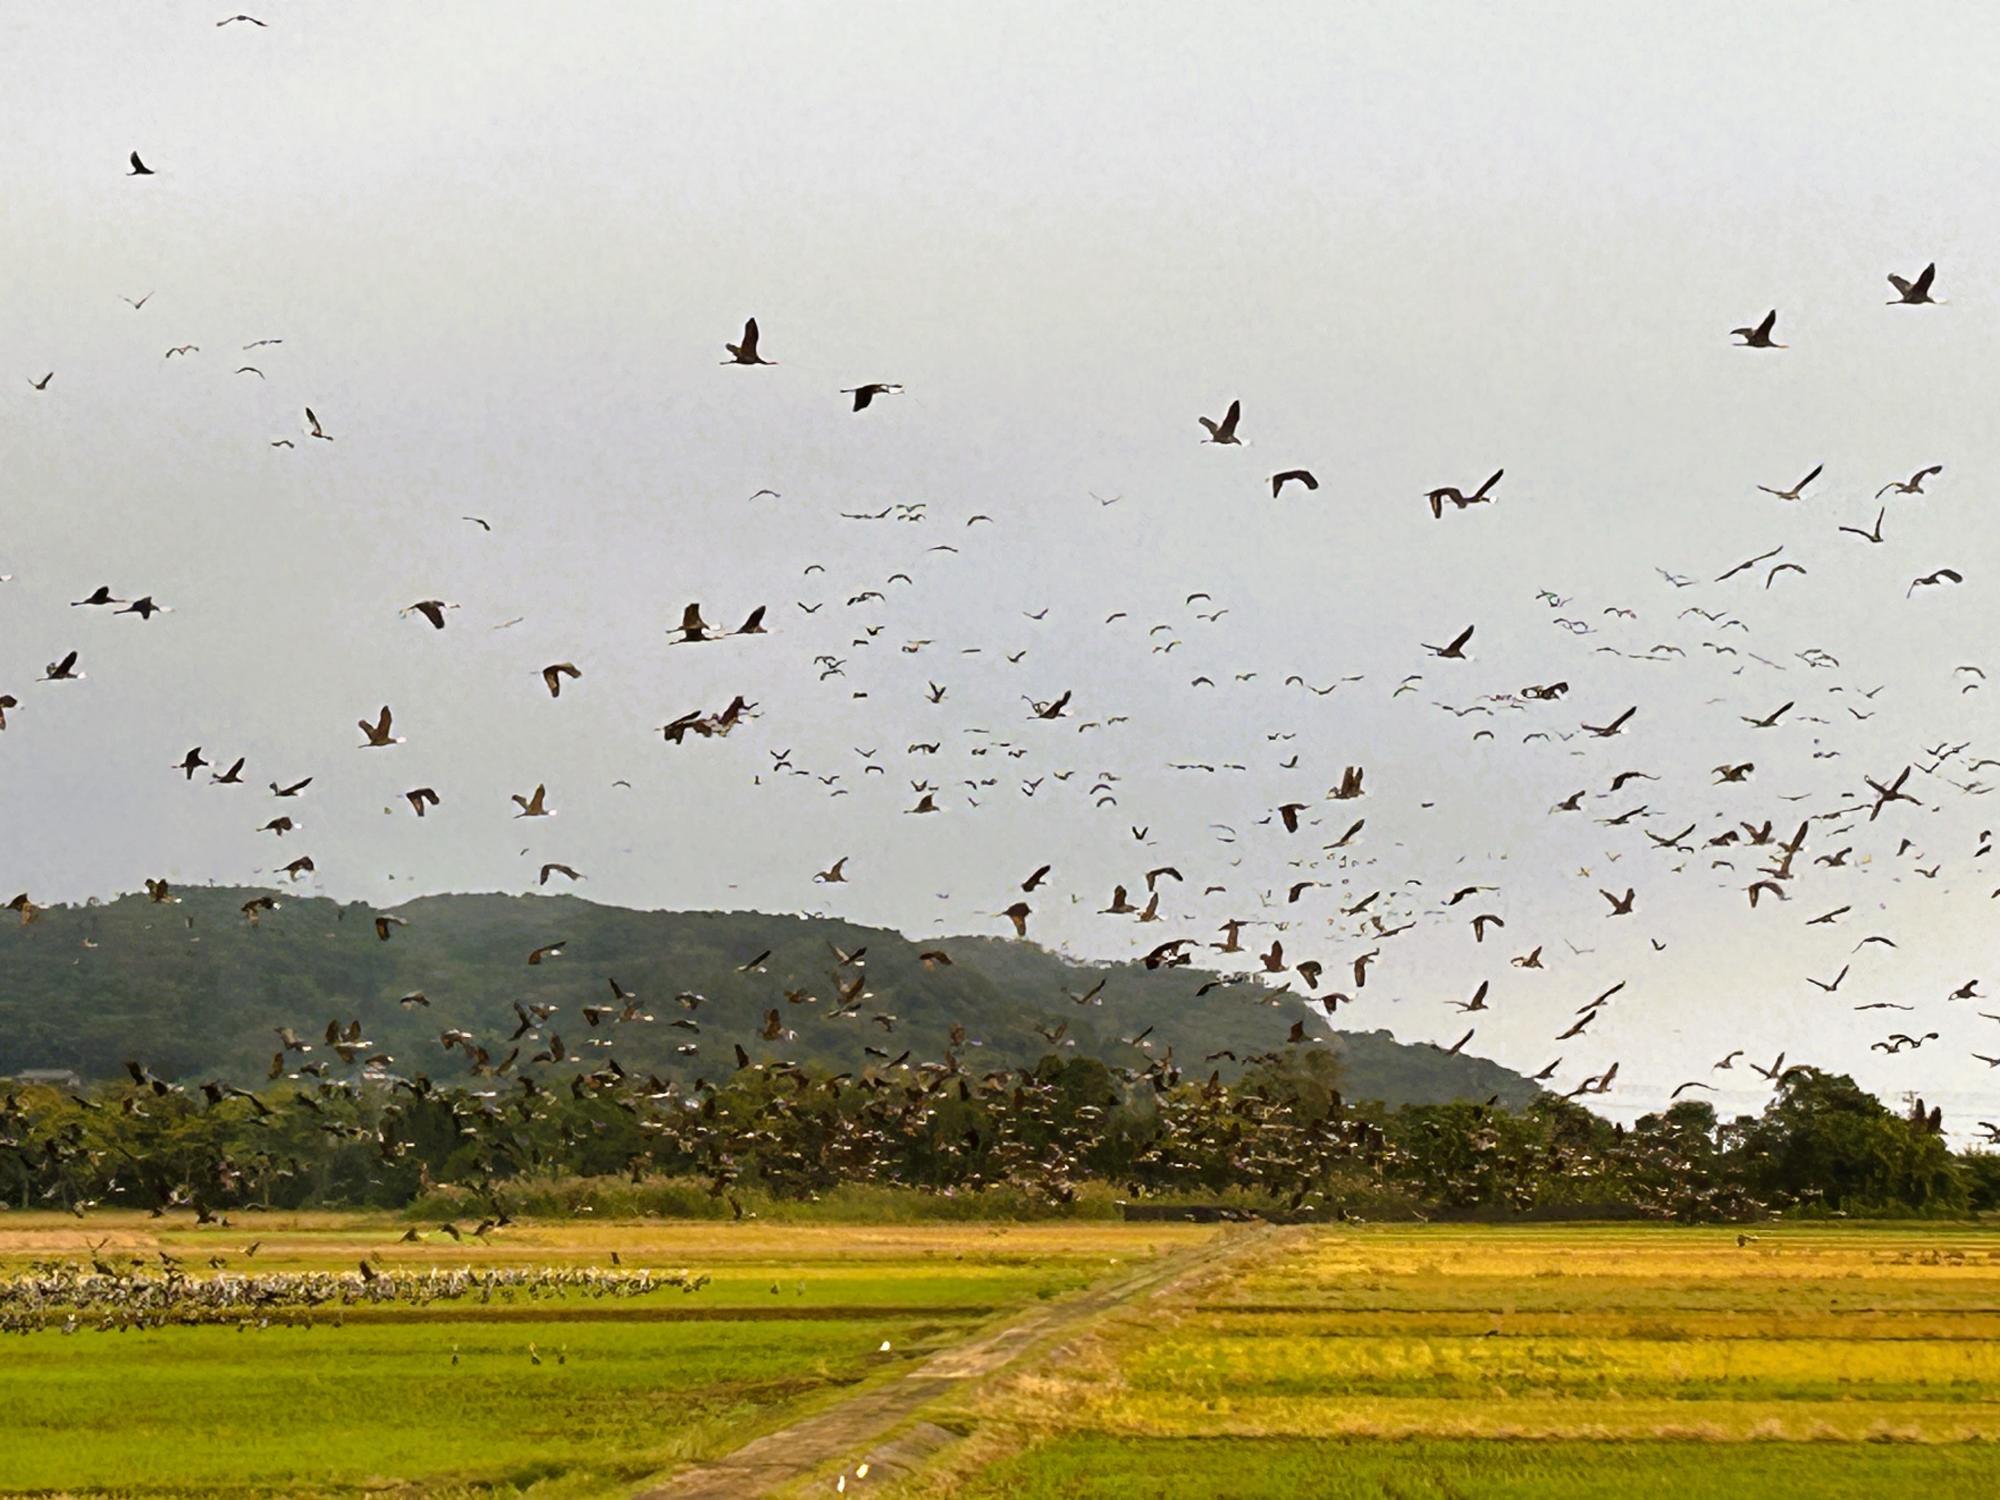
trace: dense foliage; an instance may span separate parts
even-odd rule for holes
[[[1185,1076],[1165,1061],[1125,1077],[1096,1059],[1048,1055],[1032,1068],[972,1072],[951,1061],[848,1072],[752,1063],[690,1087],[604,1065],[559,1084],[519,1076],[472,1090],[415,1081],[347,1083],[300,1079],[255,1092],[212,1085],[188,1091],[150,1076],[80,1092],[18,1085],[0,1101],[0,1197],[19,1207],[117,1205],[216,1213],[247,1206],[402,1205],[453,1186],[496,1219],[561,1179],[698,1182],[721,1211],[743,1192],[800,1200],[858,1183],[964,1196],[1000,1192],[1060,1206],[1094,1183],[1129,1196],[1235,1200],[1318,1215],[1628,1213],[1692,1221],[1747,1218],[1772,1210],[1838,1213],[1960,1213],[1991,1200],[1988,1160],[1954,1157],[1929,1121],[1899,1118],[1845,1077],[1792,1069],[1761,1115],[1720,1123],[1707,1103],[1687,1101],[1625,1130],[1551,1095],[1514,1110],[1498,1104],[1386,1105],[1344,1101],[1336,1061],[1322,1049],[1294,1047],[1255,1062],[1235,1081]]]

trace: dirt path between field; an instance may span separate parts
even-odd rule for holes
[[[829,1460],[849,1455],[882,1471],[910,1466],[956,1435],[922,1425],[881,1447],[881,1440],[935,1399],[966,1389],[963,1383],[992,1377],[1044,1342],[1076,1333],[1122,1305],[1148,1293],[1161,1293],[1267,1243],[1278,1230],[1261,1225],[1226,1228],[1196,1247],[1163,1256],[1125,1276],[1101,1282],[1070,1297],[1039,1306],[960,1345],[936,1353],[901,1378],[874,1386],[712,1461],[689,1468],[636,1496],[634,1500],[743,1500],[804,1479]]]

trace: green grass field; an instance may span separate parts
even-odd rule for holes
[[[608,1300],[577,1295],[287,1312],[262,1329],[215,1326],[12,1336],[0,1344],[0,1492],[111,1492],[162,1496],[418,1494],[626,1495],[675,1465],[726,1450],[798,1413],[901,1371],[994,1318],[1206,1233],[1169,1226],[1147,1233],[1094,1225],[969,1226],[940,1229],[703,1224],[521,1224],[481,1242],[430,1235],[423,1244],[399,1244],[405,1221],[328,1215],[279,1218],[225,1230],[162,1227],[139,1216],[10,1216],[0,1228],[0,1273],[46,1258],[151,1258],[162,1248],[202,1276],[218,1254],[226,1272],[349,1269],[372,1252],[384,1270],[456,1265],[605,1264],[615,1249],[626,1268],[686,1269],[712,1278],[701,1290]]]
[[[1278,1231],[1224,1269],[1158,1296],[1143,1296],[990,1378],[968,1381],[923,1413],[958,1434],[913,1472],[850,1477],[863,1452],[810,1454],[795,1494],[828,1493],[835,1474],[884,1499],[1170,1496],[1628,1497],[1653,1486],[1681,1497],[2000,1495],[2000,1234],[1948,1226],[1766,1228],[1740,1246],[1735,1231],[1640,1227],[1378,1227]],[[522,1223],[487,1240],[398,1242],[407,1221],[321,1214],[199,1230],[137,1217],[17,1216],[0,1223],[0,1274],[49,1260],[181,1258],[191,1274],[344,1270],[369,1254],[386,1275],[433,1266],[607,1266],[707,1275],[701,1288],[613,1298],[580,1291],[275,1311],[269,1318],[121,1332],[47,1330],[0,1340],[0,1494],[627,1497],[668,1474],[900,1374],[1033,1305],[1209,1240],[1207,1228],[1102,1224]]]

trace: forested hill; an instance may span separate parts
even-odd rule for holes
[[[441,1051],[440,1032],[463,1029],[503,1058],[520,1004],[559,1006],[546,1025],[586,1067],[601,1061],[605,1043],[627,1071],[718,1078],[734,1068],[734,1043],[758,1059],[787,1059],[847,1070],[909,1050],[914,1060],[941,1058],[955,1022],[966,1029],[960,1055],[970,1069],[1030,1064],[1056,1049],[1137,1068],[1171,1048],[1185,1073],[1237,1072],[1223,1050],[1243,1056],[1282,1046],[1295,1020],[1324,1036],[1318,1010],[1244,982],[1195,993],[1214,976],[1199,970],[1080,964],[1022,941],[957,936],[919,945],[896,933],[828,919],[746,913],[633,911],[566,896],[456,895],[420,898],[385,914],[406,922],[378,941],[373,907],[283,896],[253,924],[240,910],[259,890],[195,887],[166,905],[133,895],[106,904],[45,908],[32,923],[0,922],[0,1076],[31,1068],[72,1068],[89,1079],[121,1074],[129,1058],[170,1079],[255,1081],[267,1072],[283,1026],[318,1044],[329,1021],[359,1021],[371,1050],[394,1054],[393,1071],[453,1079],[464,1071],[463,1053]],[[1342,1055],[1347,1096],[1398,1104],[1489,1097],[1525,1104],[1536,1086],[1498,1064],[1372,1033],[1342,1033],[1324,1043]],[[648,1021],[587,1023],[582,1007],[612,1003],[611,981],[637,996]],[[865,973],[868,996],[855,1014],[834,1017],[839,989]],[[774,1007],[788,1036],[766,1041],[758,1033]],[[560,941],[562,954],[530,967],[529,952]],[[860,967],[839,965],[832,949],[865,950]],[[917,955],[938,949],[952,962],[926,968]],[[307,1060],[339,1061],[321,1044]],[[429,1006],[398,1003],[421,991]]]

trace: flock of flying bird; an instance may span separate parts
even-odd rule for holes
[[[1654,893],[1667,876],[1696,870],[1735,888],[1758,920],[1790,920],[1789,911],[1814,907],[1805,925],[1822,929],[1841,965],[1831,979],[1808,978],[1822,996],[1838,994],[1854,965],[1881,963],[1896,946],[1894,935],[1869,928],[1851,882],[1877,861],[1923,880],[1938,880],[1948,860],[1983,861],[1993,853],[1993,835],[1983,831],[1963,849],[1938,848],[1906,817],[1945,798],[1978,798],[1997,786],[1980,778],[2000,760],[1975,753],[1970,742],[1937,742],[1903,764],[1853,770],[1839,796],[1775,790],[1786,768],[1838,757],[1823,731],[1844,718],[1867,720],[1882,689],[1844,682],[1837,656],[1814,646],[1782,662],[1751,651],[1751,628],[1730,609],[1728,587],[1770,591],[1809,573],[1781,544],[1706,579],[1661,569],[1661,594],[1645,611],[1609,604],[1591,615],[1571,597],[1544,589],[1534,600],[1557,630],[1556,651],[1585,653],[1533,683],[1493,683],[1479,669],[1480,624],[1447,620],[1435,643],[1413,642],[1403,649],[1410,670],[1385,696],[1390,701],[1411,697],[1411,710],[1482,720],[1471,735],[1474,746],[1517,725],[1522,744],[1539,743],[1564,759],[1566,783],[1549,803],[1547,818],[1593,822],[1608,843],[1600,870],[1631,860],[1622,879],[1581,868],[1579,878],[1601,904],[1588,916],[1592,923],[1644,923]],[[1368,813],[1379,782],[1397,780],[1398,767],[1347,763],[1318,793],[1295,730],[1269,732],[1272,767],[1287,789],[1271,794],[1254,829],[1212,824],[1216,851],[1158,857],[1148,825],[1119,812],[1118,842],[1129,837],[1133,874],[1098,911],[1107,922],[1141,924],[1141,942],[1119,933],[1106,946],[1127,945],[1148,970],[1204,965],[1224,974],[1201,985],[1202,995],[1221,985],[1246,985],[1242,993],[1262,1004],[1304,1004],[1331,1018],[1347,1006],[1362,1008],[1405,952],[1443,945],[1447,930],[1467,933],[1474,965],[1506,959],[1456,996],[1429,1002],[1470,1018],[1489,1016],[1502,1004],[1547,1008],[1526,988],[1548,972],[1554,946],[1524,924],[1501,883],[1383,870],[1405,848]],[[1075,760],[1063,746],[1094,746],[1131,715],[1088,706],[1093,693],[1058,682],[1024,692],[1012,727],[952,724],[955,703],[948,671],[929,664],[957,652],[984,653],[987,646],[943,642],[930,634],[889,635],[909,615],[897,602],[918,580],[901,568],[882,579],[858,578],[819,596],[798,598],[775,619],[765,602],[739,601],[723,619],[742,618],[735,629],[720,628],[692,601],[663,630],[669,649],[694,648],[735,653],[743,684],[724,701],[680,706],[654,729],[661,754],[692,754],[700,744],[728,739],[761,720],[761,743],[743,753],[750,779],[759,787],[810,777],[831,798],[855,796],[877,807],[901,778],[909,791],[898,795],[902,815],[924,817],[968,813],[1006,798],[1080,792],[1085,809],[1105,815],[1124,807],[1127,773]],[[1646,710],[1640,703],[1598,702],[1582,716],[1566,708],[1572,677],[1583,684],[1597,652],[1661,666],[1690,660],[1690,645],[1734,681],[1752,661],[1807,682],[1778,702],[1732,713],[1741,726],[1721,762],[1708,771],[1701,807],[1685,792],[1673,808],[1653,786],[1672,768],[1659,761],[1672,746],[1657,736],[1648,741],[1652,758],[1636,765],[1609,759],[1646,728]],[[884,695],[907,692],[901,681],[874,665],[892,642],[924,683],[901,711],[918,724],[900,757],[879,747],[855,749],[851,765],[810,764],[780,743],[796,705],[768,701],[757,652],[787,649],[786,635],[809,638],[816,681],[868,701],[869,722],[881,725]],[[1606,1095],[1620,1076],[1620,1059],[1607,1054],[1579,1067],[1570,1058],[1594,1042],[1593,1028],[1626,999],[1630,979],[1619,979],[1588,998],[1580,994],[1559,1002],[1548,1039],[1565,1049],[1531,1076],[1572,1097]],[[540,1047],[533,1063],[581,1068],[585,1061],[566,1048],[539,1006],[521,1010],[521,1029],[504,1043],[448,1028],[439,1037],[443,1054],[458,1054],[474,1078],[504,1072],[526,1045]],[[997,928],[1028,939],[1046,902],[1092,900],[1073,888],[1057,893],[1054,859],[993,891],[981,905]],[[1197,631],[1215,629],[1231,609],[1199,589],[1186,595],[1181,616],[1157,623],[1139,644],[1130,642],[1135,623],[1125,611],[1113,611],[1103,622],[1124,649],[1167,658]],[[0,732],[33,723],[38,693],[114,690],[116,683],[85,685],[89,640],[57,650],[33,688],[0,693]],[[1879,504],[1872,527],[1840,525],[1836,533],[1871,548],[1887,547],[1892,508],[1923,502],[1946,471],[1933,462],[1879,486],[1869,503]],[[1473,489],[1442,484],[1410,497],[1435,523],[1457,525],[1476,507],[1502,515],[1505,469],[1496,469]],[[132,628],[171,628],[155,622],[171,610],[149,594],[122,593],[109,583],[81,585],[71,608],[134,618]],[[352,745],[324,747],[326,755],[369,751],[392,767],[406,739],[392,702],[364,706]],[[326,1046],[358,1078],[400,1078],[411,1064],[374,1051],[356,1027],[328,1022]],[[189,784],[204,770],[211,786],[248,786],[244,756],[211,756],[201,743],[174,757],[162,747],[162,776],[178,773]],[[288,769],[266,783],[270,798],[282,804],[258,829],[280,843],[299,831],[288,809],[309,792],[315,777]],[[831,980],[837,999],[820,1014],[862,1016],[870,998],[861,957],[836,953]],[[582,1005],[591,1028],[652,1019],[638,998],[601,973],[588,983],[594,991],[608,982],[612,1001]],[[2000,1013],[1979,1012],[1977,978],[1945,995],[1865,1002],[1859,1010],[1967,1007],[1988,1024],[2000,1023]],[[1309,467],[1289,467],[1255,477],[1274,503],[1312,503],[1321,483]],[[773,1043],[794,1034],[783,1018],[813,998],[794,989],[760,1016],[736,1018],[744,1037]],[[449,641],[461,605],[438,596],[382,604]],[[840,513],[855,524],[938,529],[929,502],[892,502],[879,511]],[[587,660],[523,663],[552,701],[590,681]],[[735,372],[772,367],[758,322],[751,317],[719,363]],[[383,789],[423,820],[452,799],[449,785],[402,785],[390,770]],[[904,391],[900,383],[874,380],[836,389],[858,421],[876,421],[877,402]],[[303,400],[297,433],[267,440],[275,447],[367,440],[365,434],[330,431]],[[1889,1057],[1940,1042],[1941,1031],[1926,1022],[1899,1023],[1872,1046]],[[539,781],[512,795],[518,820],[551,818],[562,796],[562,784]],[[1242,402],[1232,400],[1220,417],[1200,416],[1201,444],[1241,449]],[[1160,1035],[1133,1041],[1147,1075],[1173,1069],[1170,1016],[1160,1017]],[[999,525],[991,515],[971,514],[920,556],[957,555],[973,545],[981,525]],[[1890,275],[1897,307],[1933,306],[1934,265],[1911,279]],[[1967,583],[1955,568],[1937,566],[1897,579],[1907,597]],[[1293,673],[1284,688],[1319,697],[1363,690],[1369,674],[1342,675],[1323,688],[1304,673]],[[1731,334],[1746,350],[1781,351],[1775,311]],[[1790,487],[1756,486],[1786,507],[1807,506],[1823,473],[1817,465]],[[1246,761],[1170,762],[1174,773],[1212,776],[1258,774]],[[860,878],[844,854],[810,874],[810,885],[823,891]],[[1709,1089],[1745,1055],[1739,1048],[1716,1062],[1710,1076],[1680,1080],[1672,1097]],[[270,866],[287,885],[321,873],[309,851]],[[244,921],[272,920],[284,905],[282,888],[244,904]],[[569,862],[539,859],[538,887],[586,878]],[[272,1076],[287,1073],[291,1056],[310,1047],[282,1026]],[[871,1046],[867,1051],[891,1068],[956,1070],[955,1058],[918,1064]],[[38,400],[59,400],[59,365],[27,379]],[[1324,1042],[1328,1033],[1293,1019],[1283,1037],[1292,1045]],[[537,967],[564,955],[567,944],[553,936],[522,958]],[[1785,1052],[1767,1064],[1751,1063],[1749,1070],[1774,1086],[1788,1070]],[[406,919],[384,912],[372,923],[375,940],[389,942]],[[41,908],[27,891],[7,904],[25,928]],[[148,898],[165,906],[177,900],[169,880],[147,876]],[[1970,1054],[1989,1067],[2000,1067],[2000,1031]],[[1979,691],[1986,674],[1974,663],[1955,669],[1963,692]],[[1253,858],[1273,874],[1246,887],[1235,872]],[[204,356],[198,343],[169,346],[165,358],[191,361]],[[1459,1054],[1478,1036],[1477,1019],[1442,1050]],[[939,945],[921,955],[926,969],[951,964],[949,948]],[[127,175],[143,180],[157,172],[134,150]],[[1010,667],[1020,667],[1029,650],[996,648]],[[1557,935],[1572,956],[1594,952],[1569,940],[1574,927]],[[494,534],[494,521],[466,515],[482,536]],[[802,580],[824,579],[826,568],[817,562],[803,569]],[[1501,967],[1511,972],[1507,997],[1497,993]],[[233,373],[267,379],[263,369],[246,364]],[[1217,680],[1204,671],[1190,686],[1216,688]],[[505,1044],[515,1049],[500,1069],[492,1061]],[[745,954],[744,973],[759,973],[760,958]],[[10,633],[26,633],[36,623],[9,620]],[[1045,610],[1021,612],[1032,626],[1046,620]],[[242,350],[279,345],[283,340],[262,337]],[[740,1041],[734,1050],[740,1067],[753,1065]],[[1656,611],[1672,621],[1670,630],[1649,625]],[[128,302],[137,314],[152,300],[150,294]],[[783,498],[762,489],[747,504]],[[1246,1008],[1246,1032],[1264,1023]],[[429,1006],[429,998],[412,994],[404,1004]],[[323,1061],[308,1071],[328,1083]],[[1250,682],[1257,672],[1236,672],[1236,683]],[[1068,1000],[1089,1005],[1097,992]],[[1062,1028],[1043,1033],[1060,1045]],[[1766,784],[1783,807],[1765,801]],[[1992,880],[2000,897],[2000,858]],[[1146,899],[1132,900],[1141,879]],[[1334,814],[1325,803],[1349,803]],[[1649,935],[1654,952],[1665,945]]]

